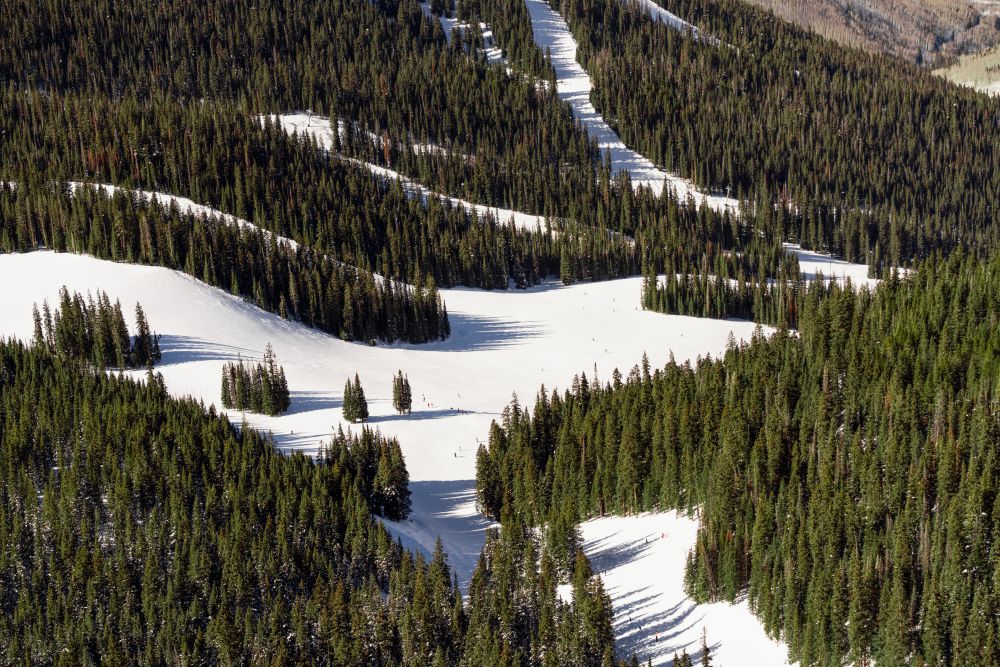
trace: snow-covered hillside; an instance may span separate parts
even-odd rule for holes
[[[735,605],[723,603],[697,604],[684,593],[685,556],[695,543],[697,521],[673,512],[627,517],[609,517],[586,522],[581,525],[585,550],[596,571],[601,573],[607,591],[614,601],[616,642],[619,655],[628,656],[635,652],[641,664],[670,665],[673,655],[685,649],[700,665],[702,629],[705,630],[713,663],[727,667],[767,667],[787,664],[787,646],[769,638],[745,601]]]
[[[558,95],[571,106],[575,117],[580,121],[590,136],[595,137],[601,151],[610,153],[613,172],[628,171],[635,187],[646,185],[659,194],[665,186],[673,188],[679,198],[693,197],[699,205],[706,205],[716,210],[738,210],[739,202],[726,197],[706,195],[698,191],[690,181],[657,168],[650,160],[626,146],[618,135],[595,109],[590,98],[592,83],[590,77],[576,59],[577,45],[564,18],[550,7],[546,0],[525,0],[531,20],[535,41],[544,53],[549,52],[557,78],[556,86]]]
[[[453,206],[463,208],[481,217],[492,216],[500,223],[507,223],[511,221],[520,228],[531,230],[545,226],[542,218],[536,215],[512,210],[479,204],[437,193],[423,185],[391,169],[356,159],[339,156],[343,160],[369,170],[374,174],[391,181],[399,181],[410,197],[418,197],[425,201],[430,197],[434,197]],[[327,150],[331,150],[334,145],[334,135],[330,119],[308,113],[290,113],[270,116],[271,120],[279,123],[287,133],[315,139],[318,145]],[[427,150],[426,145],[416,145],[415,150]],[[338,131],[343,132],[342,123],[338,123]]]
[[[163,358],[158,367],[173,395],[191,395],[219,405],[221,364],[236,357],[259,358],[269,341],[286,371],[291,391],[291,411],[277,418],[246,414],[249,425],[273,432],[280,447],[309,453],[341,425],[341,395],[346,379],[359,372],[371,407],[370,425],[399,437],[411,476],[414,512],[406,522],[388,524],[407,546],[429,551],[440,536],[463,589],[468,583],[490,522],[476,512],[474,500],[475,451],[491,423],[516,391],[523,403],[531,403],[538,387],[567,387],[574,373],[595,371],[606,380],[615,367],[627,372],[647,351],[653,365],[662,365],[671,353],[679,360],[723,352],[730,332],[738,339],[748,339],[755,327],[750,322],[709,320],[649,313],[638,309],[641,278],[571,286],[548,284],[525,291],[488,292],[466,289],[441,290],[450,314],[453,335],[446,341],[420,346],[371,346],[349,343],[278,317],[180,273],[162,268],[119,264],[76,255],[40,252],[0,256],[0,284],[20,286],[0,291],[0,336],[31,337],[31,306],[47,297],[53,303],[62,284],[80,291],[104,289],[128,311],[140,300],[152,327],[161,334]],[[652,551],[636,548],[638,536],[653,530],[647,517],[596,521],[583,526],[589,550],[605,577],[619,616],[620,648],[645,652],[644,635],[620,619],[642,615],[644,627],[664,627],[662,639],[679,647],[701,636],[686,626],[711,610],[698,606],[685,612],[683,625],[670,630],[679,613],[678,583],[691,536],[677,528]],[[746,640],[763,632],[756,620],[736,607],[735,616],[707,616],[710,640],[734,656]],[[391,376],[401,368],[414,388],[414,414],[397,416],[391,406]],[[742,662],[726,660],[723,664],[781,664],[764,660]],[[602,535],[603,526],[615,526],[613,534]],[[229,414],[234,423],[242,421],[242,414]]]
[[[864,286],[873,287],[878,284],[879,280],[868,277],[868,266],[863,264],[857,264],[834,258],[829,255],[803,249],[797,244],[784,243],[786,250],[793,253],[797,256],[803,280],[816,280],[821,274],[825,280],[834,280],[842,282],[849,279],[855,286]]]

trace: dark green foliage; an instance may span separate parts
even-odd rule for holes
[[[400,414],[409,414],[412,409],[412,391],[407,376],[404,376],[400,369],[393,378],[393,408]]]
[[[514,402],[490,432],[489,449],[480,451],[476,474],[480,504],[490,515],[551,524],[569,510],[576,518],[674,508],[698,513],[701,526],[687,569],[687,587],[697,600],[733,599],[745,593],[769,631],[787,640],[793,658],[809,666],[874,660],[880,664],[996,665],[998,658],[996,539],[1000,518],[995,491],[1000,462],[994,450],[1000,436],[1000,260],[982,261],[958,252],[949,259],[928,259],[911,279],[890,278],[874,293],[849,287],[812,287],[802,295],[797,334],[784,330],[730,348],[722,359],[679,365],[672,362],[654,373],[638,368],[605,384],[580,376],[564,395],[541,392],[530,414]],[[976,640],[967,639],[974,623]]]
[[[89,294],[86,301],[81,294],[75,292],[71,295],[65,286],[60,289],[59,305],[53,312],[45,301],[40,314],[37,305],[33,308],[34,330],[34,343],[42,344],[64,359],[87,362],[98,368],[115,367],[120,369],[150,367],[160,359],[159,337],[151,331],[140,304],[136,305],[136,337],[130,336],[118,300],[113,305],[106,293],[98,291],[96,300]]]
[[[283,367],[277,364],[272,347],[268,344],[265,350],[263,362],[255,364],[241,360],[225,363],[222,370],[221,393],[222,403],[225,408],[254,412],[274,416],[287,412],[290,404],[289,391]]]
[[[783,207],[790,204],[801,213],[802,225],[787,231],[807,248],[831,251],[852,261],[868,263],[876,273],[942,249],[962,246],[979,251],[997,247],[997,225],[991,224],[1000,203],[1000,139],[996,104],[985,96],[950,84],[917,67],[846,48],[777,19],[767,11],[737,0],[659,0],[662,5],[713,38],[696,40],[655,20],[640,3],[617,0],[552,0],[551,4],[564,14],[579,45],[578,56],[594,82],[593,103],[632,148],[705,188]]]
[[[438,21],[424,16],[416,2],[333,0],[319,10],[308,0],[279,0],[263,6],[240,0],[210,0],[179,10],[171,0],[113,2],[106,0],[49,7],[29,0],[15,0],[0,7],[0,82],[15,82],[22,89],[144,102],[159,96],[183,102],[217,101],[238,109],[237,115],[250,121],[252,116],[306,108],[347,122],[347,135],[338,142],[343,153],[385,164],[455,195],[544,214],[580,192],[594,193],[600,156],[553,90],[540,90],[534,78],[489,65],[466,54],[459,39],[449,47]],[[522,28],[516,50],[521,61],[538,65],[541,57],[526,42]],[[414,143],[442,150],[412,151]],[[496,26],[505,39],[511,30],[503,24]],[[196,192],[171,190],[200,200]]]
[[[493,539],[466,609],[439,544],[430,560],[402,550],[370,512],[401,521],[409,514],[407,474],[398,443],[366,429],[356,436],[338,431],[314,458],[276,452],[272,442],[247,428],[239,429],[194,401],[169,398],[161,377],[150,372],[145,383],[64,363],[45,346],[0,341],[0,662],[60,665],[68,659],[96,664],[310,664],[390,666],[499,664],[538,667],[558,636],[580,659],[560,663],[590,665],[614,649],[606,622],[610,607],[596,580],[589,581],[588,599],[569,605],[556,601],[556,577],[525,547],[526,536]],[[489,653],[479,640],[496,619],[514,609],[526,619],[541,619],[522,631],[490,634]],[[499,656],[519,656],[517,663]]]
[[[110,199],[89,188],[80,188],[72,195],[43,186],[36,189],[21,185],[16,188],[0,187],[0,252],[25,252],[41,247],[88,254],[100,258],[162,266],[183,271],[204,282],[243,297],[262,308],[351,340],[403,340],[414,344],[445,337],[450,333],[445,307],[435,288],[405,286],[333,261],[304,246],[295,247],[264,232],[226,223],[218,219],[187,215],[120,192]]]
[[[352,382],[349,378],[345,384],[342,404],[343,418],[349,422],[355,422],[364,421],[369,417],[368,404],[357,372]]]
[[[403,552],[370,515],[363,488],[373,484],[375,472],[358,443],[335,439],[317,460],[280,454],[252,430],[238,430],[197,403],[168,398],[158,376],[144,384],[64,365],[42,348],[0,343],[0,534],[0,655],[4,662],[58,663],[65,655],[95,663],[256,662],[265,654],[280,662],[326,662],[332,664],[397,664],[402,651],[395,618],[427,603],[407,588],[434,568],[444,575],[446,608],[430,607],[446,630],[436,645],[454,660],[460,654],[465,617],[455,619],[451,601],[456,596],[445,564],[430,565]]]
[[[571,579],[573,596],[571,606],[558,598],[556,588],[561,578],[550,553],[544,545],[540,545],[530,529],[512,522],[499,530],[490,529],[469,590],[470,611],[467,650],[461,665],[465,667],[492,667],[496,665],[537,666],[573,665],[583,667],[611,667],[614,663],[611,602],[582,552],[577,553]],[[529,653],[529,640],[535,636],[542,652],[538,654]]]
[[[719,219],[720,229],[713,233],[703,230],[700,242],[661,254],[647,253],[641,302],[644,309],[691,316],[718,318],[736,317],[779,326],[795,327],[800,298],[807,285],[801,283],[797,257],[785,248],[782,240],[794,218],[789,212],[768,206],[755,208],[744,201],[739,218]]]
[[[509,63],[532,76],[550,83],[554,82],[555,73],[535,43],[530,19],[526,5],[522,2],[508,2],[504,0],[464,0],[458,3],[458,17],[471,25],[476,25],[481,21],[490,26],[497,41]]]
[[[394,438],[385,438],[378,432],[365,427],[358,436],[339,428],[329,444],[324,444],[319,455],[320,460],[330,456],[329,451],[348,450],[358,470],[359,476],[356,483],[358,490],[367,501],[371,511],[388,519],[398,521],[406,519],[410,511],[410,495],[408,474],[398,441]]]

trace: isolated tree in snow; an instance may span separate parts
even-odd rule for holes
[[[367,402],[358,374],[356,373],[353,382],[349,379],[345,385],[343,404],[343,413],[344,419],[350,422],[364,421],[368,418],[369,414]]]
[[[395,410],[401,414],[410,414],[412,407],[412,395],[408,377],[403,375],[401,370],[393,377],[393,405]]]

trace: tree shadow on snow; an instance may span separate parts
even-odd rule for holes
[[[238,358],[249,359],[254,358],[255,351],[249,349],[228,345],[193,337],[172,335],[160,335],[159,342],[162,358],[156,366],[165,366],[194,361],[234,361]]]
[[[621,602],[615,604],[615,621],[616,648],[619,656],[628,657],[635,654],[643,664],[649,659],[658,662],[684,650],[698,663],[701,657],[700,642],[690,631],[697,628],[704,618],[694,601],[686,597],[664,612],[657,604],[660,595],[651,591],[652,587],[637,581],[634,588],[618,587],[607,592]],[[605,572],[647,556],[655,540],[661,536],[651,533],[638,539],[623,543],[617,535],[611,535],[595,542],[586,550],[596,572]],[[720,643],[709,646],[711,651],[717,650]]]
[[[539,336],[545,333],[545,329],[536,323],[505,319],[498,317],[487,317],[456,312],[448,314],[452,333],[447,340],[433,346],[434,351],[475,351],[494,350],[519,344],[526,339]]]
[[[322,391],[291,391],[289,409],[285,414],[290,415],[322,410],[338,408],[342,407],[342,398],[336,398],[328,392]]]
[[[450,417],[471,414],[499,414],[497,413],[487,413],[478,411],[462,410],[452,408],[444,409],[423,409],[417,408],[409,414],[396,414],[373,416],[369,417],[365,422],[367,424],[374,424],[401,421],[418,421]]]

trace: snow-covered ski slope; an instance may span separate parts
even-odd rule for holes
[[[674,654],[686,650],[694,659],[695,664],[701,664],[701,636],[704,627],[713,663],[727,667],[768,667],[787,664],[787,646],[769,638],[745,601],[734,605],[725,603],[697,604],[683,592],[685,557],[695,543],[697,521],[673,512],[627,517],[608,517],[585,522],[581,526],[585,550],[596,571],[601,573],[607,591],[614,600],[616,647],[620,657],[636,654],[641,664],[670,665]]]
[[[491,27],[485,23],[480,22],[479,27],[483,40],[485,54],[488,64],[507,64],[506,60],[501,49],[498,47]],[[455,17],[449,17],[442,14],[436,18],[440,23],[449,45],[451,43],[453,31],[458,31],[459,35],[470,28],[468,24],[460,21]],[[435,20],[430,2],[421,2],[420,6],[423,13],[432,20]]]
[[[816,280],[821,274],[824,280],[843,282],[850,280],[853,285],[857,287],[865,286],[872,287],[878,284],[879,280],[868,277],[868,266],[863,264],[854,264],[841,259],[835,259],[829,255],[803,249],[797,244],[784,243],[786,251],[793,253],[798,257],[801,278],[808,281]]]
[[[618,135],[595,109],[590,98],[592,83],[590,77],[576,59],[577,45],[564,18],[550,7],[546,0],[525,0],[531,20],[535,42],[544,53],[549,52],[557,77],[556,86],[558,95],[571,106],[574,115],[590,135],[595,138],[602,153],[610,153],[613,172],[628,171],[634,186],[646,185],[658,194],[665,187],[671,187],[682,200],[690,196],[700,205],[706,205],[716,210],[739,210],[739,201],[726,197],[706,195],[698,191],[690,181],[657,168],[649,159],[626,146]],[[657,18],[667,19],[661,14]]]
[[[0,336],[31,337],[33,304],[47,298],[53,304],[62,284],[79,291],[105,290],[129,312],[141,301],[153,328],[161,335],[162,361],[158,366],[172,395],[195,397],[219,406],[221,365],[238,357],[259,358],[270,341],[286,371],[291,391],[291,410],[280,418],[230,412],[230,419],[272,432],[283,450],[311,453],[343,423],[341,409],[343,383],[358,371],[370,402],[370,425],[399,438],[411,477],[413,511],[408,521],[386,523],[407,547],[430,552],[439,536],[463,588],[467,586],[491,522],[476,512],[474,494],[475,450],[515,391],[523,404],[531,404],[539,386],[565,388],[579,371],[607,379],[615,367],[627,372],[647,351],[654,366],[662,365],[672,353],[678,361],[722,353],[730,336],[747,340],[756,326],[746,321],[701,319],[644,312],[637,308],[642,278],[565,286],[550,283],[525,291],[442,290],[454,334],[446,341],[425,345],[370,346],[350,343],[278,317],[179,272],[163,268],[120,264],[68,253],[36,252],[0,256]],[[702,625],[707,626],[710,644],[727,667],[784,665],[785,647],[768,639],[745,604],[696,605],[683,594],[684,558],[694,539],[695,521],[668,513],[593,520],[582,525],[586,551],[603,577],[616,609],[615,631],[622,657],[634,652],[658,665],[668,664],[674,650],[698,651]],[[398,369],[409,375],[415,407],[412,415],[396,416],[391,407],[391,377]]]
[[[537,215],[496,207],[479,204],[434,192],[425,186],[389,168],[377,165],[353,158],[339,156],[342,160],[366,169],[378,176],[391,181],[398,180],[409,196],[426,201],[428,197],[433,197],[453,206],[463,208],[481,217],[492,216],[500,223],[514,222],[517,227],[529,230],[545,227],[543,218]],[[332,124],[330,119],[307,113],[290,113],[270,116],[271,120],[279,123],[287,133],[315,139],[318,145],[327,150],[332,150],[334,143]],[[414,147],[420,150],[426,150],[426,144]]]

